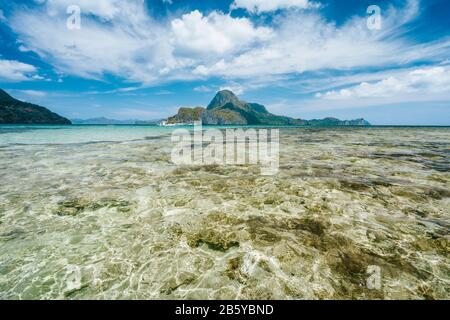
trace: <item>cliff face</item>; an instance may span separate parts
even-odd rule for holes
[[[203,124],[208,125],[299,125],[303,123],[301,120],[280,116],[274,115],[268,112],[266,108],[262,105],[254,103],[247,103],[238,99],[233,92],[226,90],[218,92],[206,109],[199,107],[193,109],[185,108],[181,108],[177,115],[168,119],[168,123],[190,123],[201,120]]]
[[[67,119],[58,115],[43,107],[29,103],[23,102],[12,97],[4,91],[0,89],[0,124],[50,124],[67,125],[72,123]]]
[[[266,108],[262,105],[254,103],[247,103],[238,99],[236,95],[232,92],[227,90],[218,92],[207,108],[208,111],[219,112],[227,111],[227,112],[245,120],[244,124],[251,125],[299,125],[302,123],[298,120],[281,116],[279,116],[269,113]],[[240,122],[235,124],[241,124]]]
[[[206,109],[201,107],[193,108],[180,108],[178,114],[168,119],[168,123],[191,123],[202,120],[203,125],[293,125],[316,126],[365,126],[370,124],[363,119],[342,121],[334,118],[329,118],[311,121],[275,115],[267,111],[265,106],[255,103],[247,103],[238,99],[234,93],[228,90],[218,92]]]

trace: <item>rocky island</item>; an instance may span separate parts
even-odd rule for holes
[[[223,90],[218,92],[206,109],[202,107],[190,108],[180,108],[176,115],[167,119],[166,125],[183,124],[191,124],[196,121],[201,121],[205,125],[281,125],[314,126],[370,126],[370,123],[363,119],[349,120],[341,120],[334,118],[330,118],[310,120],[297,119],[289,117],[271,114],[263,105],[256,103],[249,103],[242,101],[232,92],[228,90]]]
[[[2,89],[0,89],[0,124],[27,124],[50,125],[70,125],[71,121],[52,112],[44,107],[21,101],[12,97]]]

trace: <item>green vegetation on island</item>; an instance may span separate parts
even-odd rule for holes
[[[205,125],[291,125],[314,126],[368,126],[371,124],[364,119],[348,120],[341,120],[334,118],[330,118],[310,120],[296,119],[290,117],[274,115],[267,110],[263,105],[255,103],[249,103],[239,100],[237,96],[232,92],[228,90],[223,90],[217,93],[206,109],[202,107],[190,108],[180,108],[176,116],[168,118],[167,124],[191,124],[197,121],[201,121]]]
[[[71,121],[52,112],[44,107],[21,101],[12,97],[2,89],[0,89],[0,124],[34,124],[45,125],[49,124],[66,125],[71,124]]]

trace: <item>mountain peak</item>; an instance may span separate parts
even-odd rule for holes
[[[10,96],[7,92],[1,89],[0,90],[0,101],[10,101],[15,100],[14,98]]]
[[[232,103],[236,105],[241,105],[242,103],[239,99],[232,91],[228,90],[220,90],[216,95],[210,103],[207,108],[209,110],[219,108],[227,104],[228,103]]]
[[[221,90],[217,92],[216,96],[228,97],[231,98],[238,99],[236,95],[230,90],[224,89],[225,90]]]
[[[242,101],[230,90],[221,90],[215,96],[206,109],[202,108],[197,108],[193,109],[187,108],[180,108],[178,114],[172,117],[168,118],[167,123],[172,124],[180,123],[187,124],[191,124],[197,121],[201,121],[206,125],[268,125],[279,126],[290,125],[313,126],[363,126],[370,125],[367,121],[360,119],[361,120],[341,121],[334,118],[330,118],[319,120],[312,120],[310,121],[275,115],[269,112],[263,105],[256,103],[249,103]]]

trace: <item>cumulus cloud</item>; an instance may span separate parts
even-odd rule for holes
[[[74,1],[81,5],[82,12],[87,9],[91,14],[106,19],[113,16],[115,18],[107,23],[92,16],[83,16],[80,30],[70,30],[66,28],[67,15],[62,2],[49,0],[38,10],[23,10],[16,12],[11,21],[11,26],[18,35],[21,51],[33,51],[56,67],[57,71],[88,78],[101,78],[106,74],[112,74],[133,82],[152,83],[162,80],[192,79],[199,77],[191,71],[198,66],[200,60],[213,62],[218,57],[229,54],[234,54],[249,47],[256,42],[266,41],[271,35],[271,29],[264,27],[256,27],[247,18],[235,18],[223,13],[213,12],[206,16],[196,10],[171,21],[169,25],[154,20],[147,12],[143,0],[119,1],[112,1],[102,6],[100,1],[97,5],[84,7],[84,1]]]
[[[446,66],[438,66],[440,67],[423,68],[410,71],[395,77],[389,77],[385,79],[371,83],[363,82],[358,85],[339,90],[333,90],[323,93],[319,93],[315,96],[323,99],[336,100],[343,100],[367,98],[381,98],[394,97],[400,95],[414,94],[421,93],[427,95],[445,92],[450,92],[450,67]]]
[[[271,36],[271,29],[263,27],[254,27],[251,21],[246,18],[236,18],[217,12],[213,12],[206,16],[197,10],[183,16],[179,19],[173,20],[171,24],[173,35],[173,39],[177,49],[181,52],[185,51],[197,54],[210,54],[208,53],[220,54],[231,53],[249,46],[253,43],[260,41],[268,40]]]
[[[69,30],[66,26],[67,15],[63,6],[51,17],[47,11],[59,7],[50,0],[41,10],[20,10],[12,17],[11,26],[19,35],[18,39],[28,50],[36,53],[56,67],[57,71],[88,78],[101,78],[106,72],[132,81],[149,82],[159,77],[159,74],[164,72],[164,68],[171,68],[184,61],[171,58],[171,50],[166,42],[164,30],[147,15],[142,1],[138,0],[110,2],[116,9],[93,10],[97,7],[92,7],[92,12],[105,18],[115,14],[115,19],[108,23],[103,22],[90,16],[83,17],[81,30]]]
[[[241,8],[245,9],[250,12],[254,13],[258,13],[274,11],[281,9],[288,9],[292,8],[305,9],[318,6],[314,4],[307,0],[236,0],[231,4],[231,9]]]
[[[376,33],[366,27],[366,17],[355,17],[340,26],[327,20],[318,12],[289,12],[275,18],[273,36],[270,42],[255,46],[239,55],[220,59],[212,64],[202,64],[196,68],[195,72],[201,75],[218,75],[237,78],[250,78],[258,76],[278,75],[311,71],[328,70],[346,70],[354,68],[359,68],[400,64],[425,58],[430,59],[443,56],[448,53],[450,42],[430,43],[426,45],[418,45],[405,41],[402,37],[403,27],[417,16],[419,10],[416,0],[410,0],[407,6],[401,9],[392,8],[386,12],[383,18],[383,29]]]
[[[17,10],[12,15],[8,23],[18,37],[19,46],[25,51],[32,51],[56,68],[56,72],[88,78],[102,78],[106,75],[113,75],[126,81],[148,84],[177,80],[206,79],[210,77],[222,77],[228,82],[233,81],[277,78],[286,75],[325,70],[347,70],[370,67],[396,66],[423,60],[438,60],[448,56],[450,41],[438,41],[434,43],[418,44],[404,40],[405,25],[412,21],[419,13],[418,0],[408,0],[406,6],[400,9],[392,7],[383,14],[383,29],[376,32],[367,29],[365,16],[353,18],[343,24],[338,25],[324,18],[319,11],[287,10],[273,16],[269,24],[263,19],[238,18],[216,11],[206,15],[197,10],[166,21],[156,20],[148,13],[143,0],[131,0],[127,1],[47,0],[39,8]],[[236,0],[236,5],[257,4],[260,11],[295,5],[299,8],[309,6],[309,1],[253,1]],[[68,3],[80,5],[83,15],[80,30],[67,30],[66,25],[67,14],[65,8]]]
[[[6,81],[16,82],[23,81],[30,81],[36,79],[41,79],[41,77],[37,75],[37,68],[32,65],[26,64],[18,61],[10,60],[0,60],[0,79]]]

